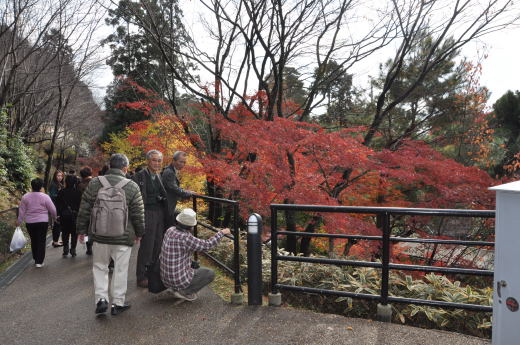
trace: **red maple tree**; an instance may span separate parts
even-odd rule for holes
[[[318,125],[297,121],[291,116],[280,116],[271,121],[265,121],[260,110],[265,107],[266,98],[259,94],[251,97],[250,108],[260,109],[257,114],[251,113],[246,107],[238,105],[225,116],[215,111],[211,105],[203,103],[192,106],[203,113],[212,133],[219,141],[218,150],[204,146],[205,141],[191,133],[186,133],[198,150],[193,150],[203,164],[208,181],[220,187],[228,196],[241,201],[241,213],[245,219],[250,212],[258,212],[267,219],[270,213],[269,207],[270,203],[282,203],[328,205],[385,206],[488,209],[493,207],[493,194],[486,189],[494,182],[487,173],[475,167],[467,167],[444,156],[422,141],[405,141],[397,150],[377,150],[363,145],[364,128],[351,128],[333,132],[328,131]],[[372,235],[380,235],[373,218],[366,215],[352,215],[324,213],[302,216],[288,225],[289,230],[310,229],[315,232],[317,226],[326,232]],[[379,251],[377,247],[365,241],[345,243],[343,254],[370,256]],[[162,116],[171,116],[164,103],[155,101],[153,97],[148,97],[148,102],[136,104],[123,104],[119,106],[143,110],[153,115],[155,107]],[[180,114],[183,131],[188,132],[185,126],[190,120],[189,114]],[[287,103],[286,113],[295,115],[294,105]],[[413,220],[417,229],[429,220]],[[161,140],[175,133],[166,131],[161,134]],[[148,123],[143,122],[134,125],[135,129]],[[394,256],[399,258],[400,252],[394,249]],[[137,133],[132,140],[139,140]]]

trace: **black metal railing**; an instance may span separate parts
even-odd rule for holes
[[[228,267],[227,265],[216,258],[212,255],[206,252],[204,254],[212,260],[216,264],[234,277],[234,285],[235,293],[241,293],[242,291],[240,275],[240,248],[238,220],[239,214],[239,202],[232,200],[201,195],[193,195],[193,208],[196,213],[197,211],[197,199],[205,200],[212,203],[227,204],[232,208],[232,224],[231,228],[233,236],[226,235],[226,237],[232,240],[234,249],[233,254],[233,268]],[[216,232],[221,230],[203,222],[198,222],[194,229],[194,236],[198,238],[197,227],[199,225],[211,231]]]
[[[16,211],[17,216],[18,214],[18,207],[14,207],[12,208],[0,211],[0,215],[4,214],[9,212]]]
[[[492,270],[445,267],[436,267],[419,265],[399,264],[390,263],[390,243],[399,242],[408,242],[438,244],[448,244],[470,246],[494,246],[494,242],[478,241],[444,240],[434,239],[395,237],[391,237],[391,217],[398,215],[421,216],[440,216],[490,218],[495,218],[495,210],[467,210],[379,207],[331,206],[301,205],[287,204],[271,204],[271,291],[276,294],[280,289],[304,292],[372,300],[378,300],[383,306],[391,302],[423,305],[446,308],[457,308],[477,311],[492,312],[492,306],[458,303],[389,296],[389,270],[398,270],[431,272],[447,274],[462,274],[482,276],[493,276]],[[278,284],[278,264],[279,260],[361,267],[368,267],[381,269],[381,291],[379,295],[358,293],[289,285]],[[380,217],[382,236],[372,236],[337,234],[315,233],[292,231],[278,231],[277,216],[277,211],[294,211],[347,213],[375,215]],[[354,240],[369,240],[382,241],[381,262],[360,261],[283,255],[278,255],[278,238],[281,235],[320,237],[336,238]]]

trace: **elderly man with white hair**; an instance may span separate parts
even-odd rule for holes
[[[142,239],[138,253],[136,269],[137,285],[143,288],[148,287],[148,281],[146,277],[146,266],[156,260],[160,251],[164,232],[166,228],[167,204],[166,191],[162,182],[160,174],[163,160],[163,154],[157,150],[151,150],[146,153],[147,167],[138,172],[133,176],[133,180],[138,184],[143,198],[145,214],[145,233]]]
[[[188,208],[181,211],[176,218],[177,224],[167,230],[164,238],[160,255],[160,263],[161,279],[164,285],[169,288],[176,298],[192,301],[197,298],[197,292],[213,281],[215,275],[214,271],[206,267],[192,268],[191,263],[192,254],[196,251],[205,251],[215,247],[224,235],[230,234],[230,229],[227,228],[222,230],[209,239],[204,240],[194,237],[191,232],[197,223],[196,214],[192,209]]]

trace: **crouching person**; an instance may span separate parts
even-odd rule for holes
[[[125,302],[127,287],[128,268],[132,245],[139,242],[144,233],[144,209],[142,197],[138,186],[134,181],[125,178],[129,163],[128,158],[122,154],[113,154],[110,159],[110,168],[105,175],[93,178],[86,188],[83,194],[77,219],[77,231],[79,235],[80,242],[84,243],[84,236],[88,232],[89,238],[93,238],[93,273],[95,292],[96,314],[103,314],[107,311],[110,300],[111,304],[111,314],[116,315],[128,309],[130,305]],[[109,298],[109,265],[111,257],[114,261],[114,268],[110,290],[112,298]]]
[[[214,271],[208,268],[202,267],[195,269],[191,267],[191,261],[193,252],[198,251],[205,251],[215,247],[224,235],[230,234],[230,230],[226,228],[219,232],[211,238],[206,240],[199,239],[190,234],[194,227],[197,223],[196,214],[192,209],[186,208],[176,217],[177,225],[169,228],[166,232],[164,236],[160,258],[161,279],[166,287],[170,288],[176,298],[192,301],[197,298],[197,292],[214,280],[215,275]]]

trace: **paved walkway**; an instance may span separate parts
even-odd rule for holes
[[[473,345],[490,344],[489,341],[458,334],[376,322],[365,320],[284,308],[233,306],[223,301],[209,288],[202,290],[198,300],[192,303],[186,302],[180,304],[166,293],[154,295],[136,287],[135,273],[136,249],[132,253],[127,299],[132,305],[131,309],[117,316],[95,317],[91,263],[91,258],[85,256],[83,247],[79,246],[77,258],[61,258],[61,248],[48,248],[44,268],[38,269],[29,263],[21,275],[0,291],[0,343],[31,345],[65,344],[69,345],[80,344],[110,345],[121,344],[156,344],[269,345],[273,344],[302,345],[321,344],[384,345],[397,344],[408,345],[427,344]]]

